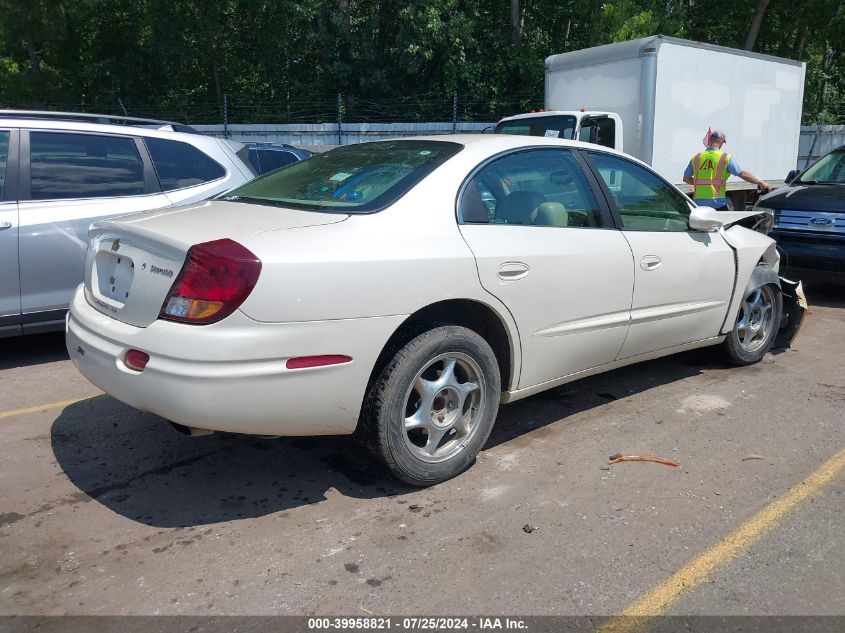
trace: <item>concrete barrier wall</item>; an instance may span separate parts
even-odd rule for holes
[[[227,127],[228,138],[243,142],[269,142],[286,143],[318,151],[322,151],[341,145],[408,136],[421,135],[439,135],[456,133],[480,133],[486,128],[494,126],[494,122],[471,123],[461,122],[454,125],[450,122],[410,122],[406,123],[343,123],[338,131],[338,125],[330,123],[314,124],[234,124]],[[803,169],[809,160],[810,164],[838,146],[845,145],[845,125],[802,126],[798,153],[796,164],[798,169]],[[196,129],[212,136],[224,137],[224,125],[213,125],[194,125]]]
[[[411,123],[342,123],[339,131],[337,124],[235,124],[227,126],[228,137],[233,140],[244,142],[267,142],[286,143],[311,149],[323,150],[340,145],[407,136],[426,135],[439,135],[457,133],[480,133],[487,127],[494,126],[495,122],[483,123],[473,123],[461,122],[454,125],[450,122],[413,122]],[[196,129],[212,136],[224,137],[224,125],[193,125]]]
[[[799,147],[799,154],[797,160],[797,168],[802,170],[807,166],[837,147],[845,145],[845,125],[826,125],[824,126],[802,126]]]

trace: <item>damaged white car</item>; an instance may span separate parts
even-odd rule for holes
[[[85,282],[77,291],[68,316],[67,343],[72,360],[89,380],[117,399],[200,433],[212,430],[269,436],[354,433],[398,478],[415,485],[429,485],[454,476],[470,466],[491,431],[500,405],[589,375],[692,348],[721,344],[728,359],[739,366],[761,360],[784,322],[801,320],[794,310],[786,319],[775,243],[762,232],[745,228],[762,222],[757,214],[696,208],[684,194],[639,161],[604,148],[556,139],[480,135],[405,139],[341,147],[261,177],[209,202],[95,223],[91,230]],[[796,306],[793,288],[787,305]]]

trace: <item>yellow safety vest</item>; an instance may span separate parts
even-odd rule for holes
[[[727,168],[731,155],[716,149],[708,149],[695,155],[692,160],[693,168],[694,192],[692,196],[696,199],[710,199],[723,198],[726,182],[729,174]]]

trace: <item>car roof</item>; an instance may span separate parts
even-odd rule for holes
[[[68,112],[45,110],[26,110],[0,109],[0,119],[27,119],[57,121],[75,121],[113,125],[123,125],[145,127],[169,128],[173,131],[200,134],[197,130],[186,124],[174,121],[137,117],[126,115],[110,115],[82,112]]]
[[[587,111],[583,110],[576,111],[572,110],[545,110],[518,114],[503,117],[498,123],[505,122],[516,121],[524,119],[533,119],[545,117],[566,116],[576,116],[580,114],[592,116],[605,116],[612,113],[608,111],[596,110],[591,110]]]
[[[459,143],[474,152],[490,154],[507,151],[512,149],[544,147],[563,147],[597,151],[621,156],[642,164],[646,164],[631,156],[605,146],[579,141],[548,137],[505,134],[459,134],[451,135],[440,135],[418,136],[387,139],[372,142],[379,143],[401,141],[433,141]]]
[[[0,110],[0,125],[7,128],[72,131],[120,134],[166,138],[180,137],[184,140],[188,138],[210,138],[187,125],[174,122],[128,117],[117,117],[109,115],[94,115],[83,113],[63,113],[9,110]]]
[[[251,141],[244,144],[251,149],[257,149],[274,151],[301,152],[311,154],[309,150],[286,143],[274,142],[263,142]]]

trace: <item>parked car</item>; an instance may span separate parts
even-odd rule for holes
[[[825,155],[802,173],[792,172],[787,179],[788,184],[762,197],[756,207],[774,214],[774,225],[771,233],[784,253],[784,267],[786,275],[811,281],[845,282],[845,145]]]
[[[248,159],[259,176],[279,168],[305,159],[313,155],[310,151],[287,144],[279,143],[248,143]]]
[[[83,275],[89,224],[100,218],[188,203],[210,197],[255,177],[246,161],[246,149],[242,144],[205,137],[183,124],[134,118],[52,112],[0,111],[0,337],[63,328],[67,306]]]
[[[615,151],[572,141],[528,137],[474,135],[393,140],[341,147],[259,178],[213,200],[181,208],[98,222],[91,229],[85,282],[76,293],[68,317],[67,346],[74,363],[89,380],[119,400],[202,433],[212,430],[262,435],[354,434],[401,480],[422,486],[450,478],[470,466],[491,430],[500,405],[591,374],[693,348],[719,344],[733,364],[759,362],[779,328],[782,305],[774,240],[737,224],[754,220],[754,213],[695,208],[687,197],[646,165]]]

